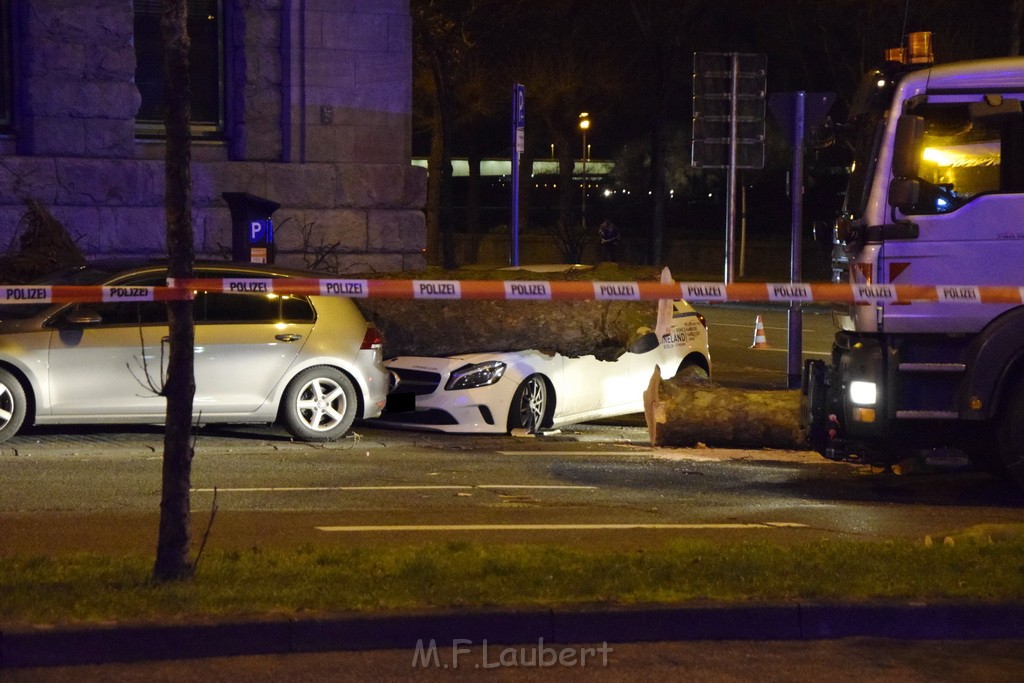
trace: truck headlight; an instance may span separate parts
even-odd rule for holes
[[[445,386],[445,390],[456,390],[476,388],[493,384],[501,378],[506,368],[506,364],[499,361],[489,361],[481,363],[465,365],[452,372],[450,378]]]
[[[874,382],[860,381],[851,381],[849,387],[849,396],[852,403],[859,405],[875,405],[877,401],[877,387]]]

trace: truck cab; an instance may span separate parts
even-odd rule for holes
[[[905,75],[895,87],[891,104],[876,124],[882,130],[866,132],[880,143],[874,158],[864,161],[874,166],[867,195],[848,235],[851,284],[1004,285],[1017,281],[1024,255],[1024,122],[1020,101],[1024,80],[1024,58],[969,62],[917,70]],[[950,301],[864,305],[853,310],[855,330],[894,333],[976,333],[1006,308],[982,304],[969,289],[950,289]],[[964,303],[950,303],[959,297]]]
[[[852,456],[880,465],[892,464],[916,449],[957,445],[975,459],[1012,476],[1024,486],[1024,425],[1024,393],[1024,305],[985,302],[979,287],[1024,288],[1024,78],[1024,58],[989,59],[942,65],[913,59],[891,63],[864,79],[846,128],[855,132],[854,157],[844,212],[835,225],[851,284],[931,286],[937,301],[883,299],[851,305],[834,343],[831,363],[808,361],[803,375],[804,420],[813,447],[829,457],[843,459]]]

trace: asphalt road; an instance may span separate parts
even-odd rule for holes
[[[928,466],[905,477],[827,461],[812,452],[650,448],[644,423],[636,416],[568,428],[545,437],[448,435],[383,429],[367,421],[341,442],[315,445],[292,442],[280,429],[265,426],[205,427],[198,434],[192,481],[194,514],[201,523],[217,508],[212,547],[290,546],[309,543],[418,542],[430,538],[644,545],[682,534],[718,539],[769,538],[780,541],[814,538],[912,538],[944,534],[981,524],[1024,523],[1024,496],[978,472],[969,472],[956,453],[932,452]],[[152,549],[158,508],[162,435],[157,427],[35,428],[0,446],[0,552]],[[708,317],[715,380],[729,384],[783,388],[786,381],[786,311],[777,307],[721,305],[699,308]],[[827,355],[833,331],[830,312],[804,311],[804,357]],[[756,315],[762,315],[769,349],[751,349]]]
[[[493,542],[554,542],[638,547],[687,534],[724,541],[754,538],[783,542],[814,538],[924,538],[984,524],[1024,523],[1024,497],[981,473],[965,471],[959,458],[936,458],[929,470],[903,476],[827,461],[812,452],[650,448],[644,427],[621,424],[580,425],[546,437],[444,435],[386,430],[363,423],[344,441],[321,445],[295,443],[273,428],[201,429],[193,469],[193,510],[200,525],[218,507],[210,547],[230,548],[465,539]],[[126,431],[86,430],[76,434],[46,430],[15,438],[0,448],[0,553],[90,550],[151,550],[159,501],[161,433],[155,428]]]
[[[788,313],[782,306],[734,304],[696,304],[695,308],[708,320],[709,343],[712,359],[712,376],[715,381],[728,385],[771,388],[786,388],[788,374]],[[829,356],[835,328],[831,311],[821,305],[801,310],[802,331],[801,342],[803,359],[825,359]],[[762,317],[767,348],[752,348],[757,315]]]

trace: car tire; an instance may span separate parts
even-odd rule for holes
[[[673,378],[674,381],[685,382],[706,383],[710,381],[708,371],[700,365],[690,363],[685,365],[680,366]]]
[[[1024,489],[1024,377],[1018,379],[1006,397],[1006,402],[1000,413],[996,436],[996,443],[1001,464],[989,470],[999,475],[1009,475],[1020,489]]]
[[[25,391],[20,382],[15,376],[6,370],[0,369],[0,442],[6,441],[17,433],[23,424],[27,410],[27,399]]]
[[[283,395],[280,412],[282,424],[296,439],[307,441],[328,441],[340,438],[349,430],[356,417],[359,403],[356,390],[352,382],[341,370],[328,366],[317,366],[303,371],[290,382]]]
[[[549,394],[547,382],[542,375],[535,374],[528,377],[521,382],[515,393],[509,410],[508,423],[509,432],[515,429],[524,429],[531,433],[536,433],[546,426],[548,420]]]

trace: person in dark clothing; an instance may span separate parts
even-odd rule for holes
[[[605,261],[612,262],[616,261],[617,246],[621,236],[617,227],[612,221],[605,219],[599,226],[598,233],[600,244],[600,257],[601,261]]]

